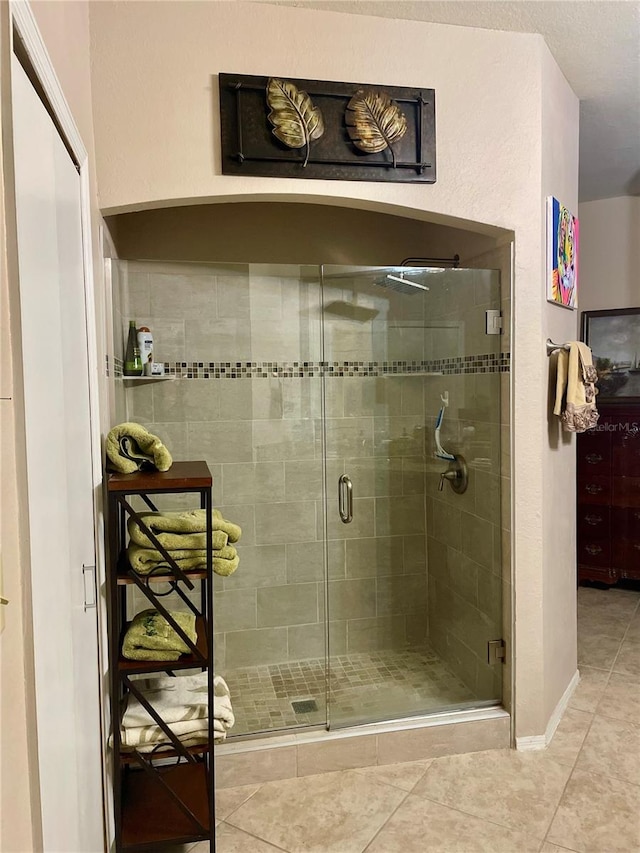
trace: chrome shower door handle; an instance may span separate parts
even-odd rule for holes
[[[353,487],[350,479],[345,473],[339,477],[338,484],[338,505],[341,521],[346,524],[350,523],[353,518]]]

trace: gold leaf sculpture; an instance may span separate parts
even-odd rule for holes
[[[324,132],[324,121],[320,109],[314,106],[309,95],[288,81],[270,77],[267,85],[266,96],[270,111],[267,117],[273,126],[272,132],[275,137],[290,148],[306,148],[303,168],[307,165],[310,152],[310,142],[320,138]]]
[[[368,154],[384,151],[388,147],[391,151],[394,168],[396,164],[396,158],[392,143],[402,138],[407,130],[407,119],[397,104],[384,92],[358,90],[347,105],[345,118],[348,132],[353,144],[359,149]]]

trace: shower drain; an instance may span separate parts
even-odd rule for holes
[[[293,711],[297,714],[304,714],[313,712],[318,710],[317,702],[313,699],[293,701],[292,700],[291,704]]]

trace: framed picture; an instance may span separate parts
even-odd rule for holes
[[[547,200],[547,300],[562,307],[573,310],[577,309],[578,273],[579,220],[555,198],[550,196]]]
[[[598,373],[598,401],[619,402],[640,401],[640,307],[636,308],[582,312],[581,338],[591,349],[595,366]]]

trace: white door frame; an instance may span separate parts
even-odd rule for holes
[[[100,695],[101,717],[104,727],[105,715],[105,688],[103,675],[106,664],[104,656],[106,631],[106,616],[104,596],[99,593],[105,586],[105,568],[102,454],[101,443],[100,392],[101,375],[99,370],[91,211],[90,170],[89,157],[32,12],[28,0],[9,0],[11,31],[11,48],[13,52],[13,31],[17,32],[24,47],[31,67],[48,101],[48,105],[70,152],[77,165],[80,179],[80,193],[86,330],[88,351],[89,397],[91,428],[91,451],[94,512],[98,634],[98,649],[100,661]],[[105,844],[108,850],[112,824],[110,802],[105,792],[109,790],[105,760],[102,767]],[[101,738],[102,744],[107,742],[103,731]]]

